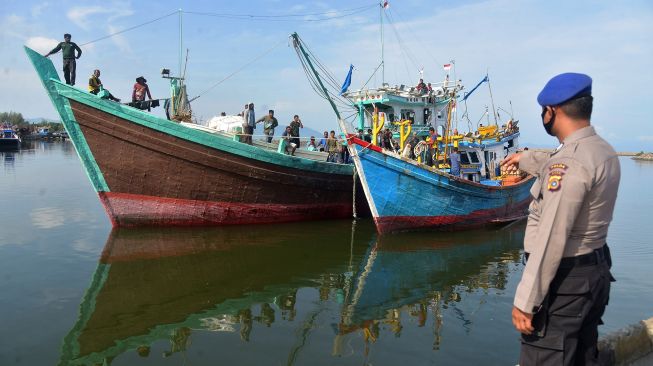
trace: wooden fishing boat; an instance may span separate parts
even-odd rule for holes
[[[352,138],[349,146],[379,233],[423,229],[436,229],[443,230],[466,229],[490,224],[507,223],[525,217],[531,200],[530,189],[534,181],[534,177],[527,177],[514,184],[500,185],[502,181],[490,180],[478,182],[452,175],[448,171],[428,166],[390,152],[356,138]],[[478,174],[479,167],[469,164],[469,169]],[[463,149],[460,154],[467,154]]]
[[[283,222],[352,217],[354,188],[353,166],[282,154],[277,150],[244,144],[224,135],[186,126],[125,105],[110,101],[62,83],[51,61],[25,46],[26,51],[54,105],[74,145],[89,178],[114,226],[169,225],[222,225]]]
[[[463,87],[461,81],[450,81],[448,75],[443,82],[433,83],[432,89],[401,86],[392,86],[384,83],[382,87],[348,91],[351,69],[341,91],[330,90],[313,64],[318,62],[297,34],[292,34],[293,44],[312,84],[320,87],[314,89],[331,104],[343,133],[347,135],[349,153],[353,160],[379,233],[423,229],[437,229],[441,230],[466,229],[496,223],[506,223],[525,217],[531,200],[530,189],[534,181],[533,176],[505,175],[499,169],[501,159],[518,150],[519,127],[512,118],[499,128],[498,114],[494,112],[494,125],[479,125],[477,131],[459,135],[454,119],[459,94]],[[343,106],[348,104],[356,109],[357,131],[372,131],[369,142],[363,140],[363,136],[350,134],[333,98],[340,98]],[[460,171],[451,170],[449,159],[454,149],[460,149]],[[483,83],[490,81],[486,75],[462,100],[466,99]],[[385,150],[376,145],[385,140]],[[395,153],[395,145],[402,154]],[[398,137],[399,143],[391,142]]]

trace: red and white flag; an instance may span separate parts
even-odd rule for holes
[[[452,63],[450,63],[443,65],[443,67],[444,71],[448,71],[450,70],[452,65],[450,64]]]
[[[386,0],[382,3],[384,4],[382,5],[384,9],[390,8],[388,7],[390,6],[388,1]]]

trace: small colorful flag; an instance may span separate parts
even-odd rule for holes
[[[448,63],[448,64],[443,65],[443,69],[446,71],[449,71],[450,70],[452,65],[450,64],[452,63]]]
[[[388,6],[390,6],[388,1],[386,0],[383,2],[383,8],[386,9],[390,7]]]

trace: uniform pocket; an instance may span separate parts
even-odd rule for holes
[[[522,345],[520,357],[520,365],[563,365],[564,355],[564,333],[560,331],[551,331],[544,337],[540,337],[532,335],[522,335],[521,340]]]
[[[566,277],[555,290],[555,293],[551,300],[550,307],[550,313],[557,316],[578,317],[582,317],[585,306],[591,298],[590,289],[590,284],[588,279],[584,277]]]

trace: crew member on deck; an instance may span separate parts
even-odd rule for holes
[[[542,108],[542,122],[547,133],[557,138],[561,145],[552,153],[525,151],[507,157],[502,163],[509,170],[521,169],[538,178],[530,191],[533,197],[524,242],[525,268],[514,299],[512,314],[513,324],[522,335],[520,365],[597,365],[597,348],[598,328],[608,300],[612,278],[610,271],[611,260],[606,241],[608,226],[612,219],[620,178],[620,165],[615,151],[605,140],[598,136],[590,123],[593,101],[591,94],[592,80],[587,74],[565,73],[554,77],[544,87],[537,99]]]
[[[105,95],[100,95],[100,97],[109,99],[120,103],[120,99],[116,98],[106,89],[104,89],[103,85],[99,77],[101,73],[99,69],[95,69],[93,73],[89,79],[88,89],[91,94],[98,95],[103,89]]]
[[[82,51],[77,44],[71,41],[71,35],[67,33],[64,36],[64,42],[60,42],[57,46],[44,56],[47,57],[60,51],[62,51],[63,59],[63,65],[64,77],[67,85],[75,85],[76,71],[76,59],[80,58],[82,54]],[[74,55],[76,51],[78,55]]]

